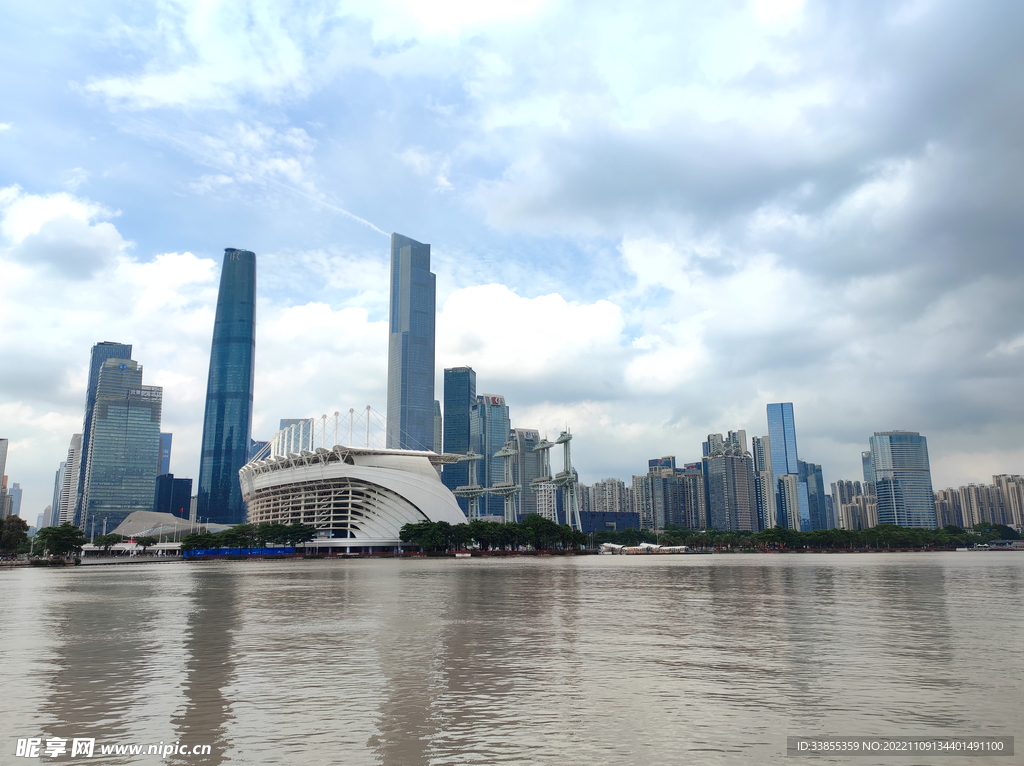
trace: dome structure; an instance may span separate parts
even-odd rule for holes
[[[454,462],[456,456],[423,451],[366,448],[337,445],[331,449],[320,448],[267,457],[247,464],[239,472],[242,495],[248,507],[248,522],[254,524],[269,522],[306,524],[317,528],[317,538],[311,545],[325,552],[369,552],[391,550],[400,546],[399,531],[404,524],[426,521],[443,521],[453,524],[465,523],[466,519],[450,490],[442,484],[434,465]]]

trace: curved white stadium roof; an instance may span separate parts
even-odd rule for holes
[[[467,520],[449,489],[442,484],[433,464],[454,462],[455,456],[416,451],[371,449],[338,445],[330,450],[320,448],[254,462],[243,467],[239,473],[243,497],[248,506],[249,523],[273,522],[310,524],[318,530],[317,546],[353,548],[389,548],[399,545],[399,531],[403,525],[427,520],[461,524]]]

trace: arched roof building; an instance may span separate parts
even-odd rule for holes
[[[442,484],[434,465],[453,462],[456,457],[421,451],[364,448],[338,445],[330,449],[321,448],[253,461],[239,471],[243,499],[247,502],[249,523],[275,522],[308,524],[318,529],[315,547],[342,552],[369,552],[391,550],[400,545],[399,531],[403,525],[428,520],[456,524],[465,523],[466,519],[450,490]]]

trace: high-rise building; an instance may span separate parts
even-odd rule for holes
[[[753,459],[746,447],[746,432],[741,430],[736,432],[730,431],[724,439],[721,434],[710,434],[703,446],[704,456],[704,473],[707,491],[708,524],[713,529],[740,531],[754,531],[757,525],[756,490],[754,480]]]
[[[822,469],[820,465],[798,460],[798,481],[806,487],[806,491],[808,503],[808,514],[811,530],[823,530],[831,528],[823,479]]]
[[[131,359],[132,345],[106,341],[95,344],[91,349],[89,378],[86,399],[81,446],[82,453],[78,462],[79,475],[73,483],[77,493],[71,501],[71,507],[62,509],[62,520],[78,525],[84,529],[85,522],[82,517],[83,495],[85,484],[85,472],[87,468],[89,443],[92,435],[92,420],[100,372],[103,365],[108,359]]]
[[[476,403],[476,373],[471,367],[458,367],[444,369],[443,452],[454,454],[466,454],[470,451],[471,437],[471,412]],[[457,487],[468,485],[468,463],[461,462],[443,466],[442,482],[452,491]],[[457,498],[460,507],[468,516],[469,510],[469,501],[465,498]]]
[[[19,483],[13,483],[8,491],[10,498],[10,515],[20,515],[22,496],[22,489]]]
[[[387,415],[386,447],[400,449],[431,450],[433,446],[435,326],[435,304],[436,294],[435,275],[430,272],[430,246],[394,233],[391,242],[390,326],[388,358]]]
[[[172,433],[160,433],[160,462],[157,473],[158,475],[162,475],[170,473],[170,463],[172,440]]]
[[[607,478],[596,482],[589,488],[590,502],[588,511],[602,513],[615,513],[632,512],[627,503],[627,497],[626,486],[622,480],[615,478]]]
[[[1024,475],[993,475],[993,483],[1001,490],[1004,506],[1004,523],[1008,525],[1019,529],[1024,526]]]
[[[648,460],[648,473],[645,477],[634,476],[630,493],[632,497],[622,510],[640,514],[641,528],[661,529],[668,525],[673,525],[691,529],[704,529],[708,524],[705,479],[702,463],[688,464],[682,468],[677,467],[674,455]]]
[[[162,404],[162,388],[143,385],[143,368],[138,362],[128,359],[106,359],[100,370],[91,425],[91,437],[87,452],[88,458],[83,493],[83,521],[90,517],[97,524],[103,523],[108,531],[117,526],[132,512],[151,510],[160,446],[159,440]]]
[[[770,436],[752,437],[752,447],[751,451],[754,463],[754,473],[758,530],[770,529],[779,524],[778,514],[777,483],[772,467],[770,444]]]
[[[536,479],[542,478],[542,454],[534,448],[540,443],[539,431],[535,429],[514,428],[511,435],[517,447],[516,470],[516,481],[521,488],[518,497],[519,506],[518,515],[522,517],[532,514],[537,513],[537,488],[531,484]]]
[[[246,521],[246,510],[242,499],[238,472],[247,461],[250,448],[254,381],[256,283],[256,255],[251,251],[228,248],[225,253],[221,276],[213,334],[205,411],[198,483],[198,515],[214,523],[237,524]]]
[[[55,477],[49,519],[47,526],[56,526],[60,524],[60,505],[66,467],[66,462],[62,461],[55,473]]]
[[[800,524],[795,529],[801,531],[810,531],[813,527],[810,512],[808,488],[805,482],[797,480],[797,493],[799,508],[797,516],[793,517],[789,511],[782,513],[782,497],[783,487],[778,484],[780,478],[787,474],[800,474],[793,404],[788,403],[771,403],[767,405],[767,415],[772,469],[776,485],[778,516],[789,527],[790,518],[797,518]]]
[[[937,522],[940,527],[951,525],[965,527],[963,516],[959,490],[951,488],[935,491],[935,501]]]
[[[153,506],[153,511],[163,513],[169,513],[184,519],[188,519],[190,514],[192,479],[175,478],[173,474],[164,474],[156,478]]]
[[[486,488],[502,482],[504,477],[504,458],[494,455],[503,449],[511,431],[509,409],[503,396],[487,394],[477,396],[477,401],[471,411],[471,446],[474,452],[483,456],[477,465],[477,483]],[[480,502],[480,515],[504,516],[504,502],[503,497],[489,493]]]
[[[882,524],[896,524],[904,527],[935,528],[937,523],[926,438],[916,432],[898,431],[876,432],[870,439],[871,466],[877,499],[878,521]]]
[[[56,526],[65,523],[74,523],[75,518],[74,507],[77,498],[81,496],[79,484],[80,477],[84,474],[80,467],[82,458],[85,453],[84,436],[80,434],[74,434],[71,439],[64,464],[65,467],[61,478],[62,486],[60,491],[59,502],[53,514]],[[78,524],[84,528],[84,518]]]

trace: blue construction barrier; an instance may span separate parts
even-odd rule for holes
[[[219,558],[232,556],[243,557],[280,557],[295,554],[295,547],[274,547],[272,548],[223,548],[190,550],[183,553],[184,558]]]

